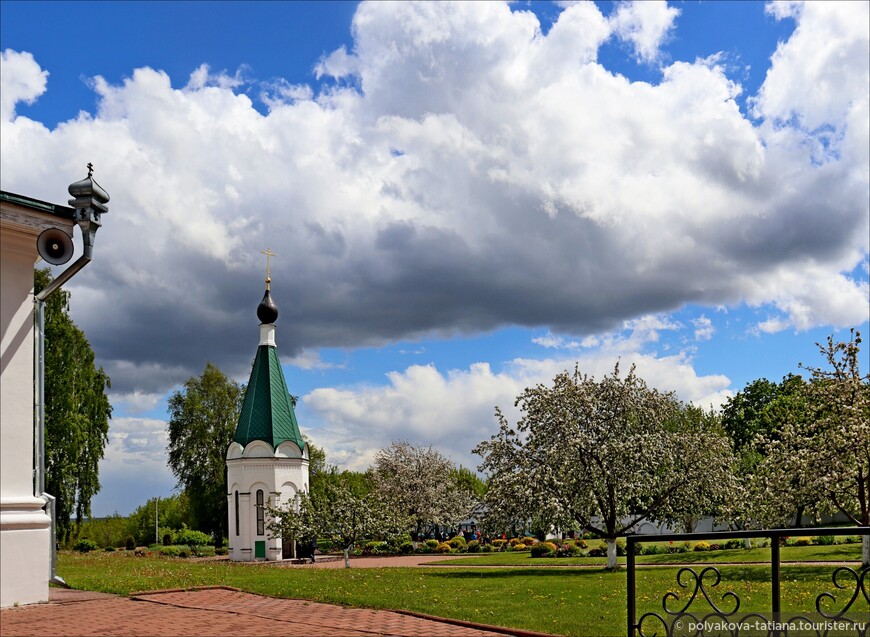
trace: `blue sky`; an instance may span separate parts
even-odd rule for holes
[[[699,404],[716,406],[753,379],[799,372],[798,363],[819,364],[815,342],[868,327],[868,3],[565,3],[51,2],[0,3],[2,74],[0,183],[3,189],[61,203],[89,160],[112,199],[91,265],[71,282],[72,312],[113,380],[114,416],[93,514],[128,513],[147,498],[172,492],[174,480],[165,466],[166,397],[210,360],[244,383],[254,354],[266,246],[279,255],[272,262],[279,349],[303,430],[340,466],[363,470],[378,449],[398,438],[436,447],[466,467],[477,464],[469,449],[495,432],[494,407],[510,408],[517,392],[577,363],[594,376],[633,362],[648,383]]]

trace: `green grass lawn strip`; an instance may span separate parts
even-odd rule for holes
[[[467,566],[589,566],[602,567],[606,565],[606,558],[532,558],[528,551],[459,556],[454,560],[445,560],[432,563],[441,566],[450,565]],[[736,549],[651,555],[640,555],[636,557],[636,564],[689,564],[700,563],[715,564],[738,563],[770,563],[770,548],[754,548],[749,550],[743,549]],[[781,562],[844,562],[861,561],[861,544],[781,547]],[[621,556],[618,560],[620,564],[625,564],[625,558]]]
[[[613,573],[599,569],[507,568],[456,569],[452,568],[298,569],[267,565],[135,556],[124,554],[59,554],[59,574],[74,588],[127,595],[135,591],[223,584],[254,593],[371,608],[410,610],[434,615],[564,635],[624,635],[626,614],[625,569]],[[832,568],[820,566],[783,566],[783,610],[811,611],[817,594],[827,591],[843,597],[830,583]],[[722,568],[722,583],[711,591],[716,600],[727,590],[734,590],[742,599],[741,610],[767,610],[770,603],[769,567],[748,565]],[[639,569],[638,574],[638,612],[661,609],[661,597],[669,591],[687,595],[676,583],[677,568]]]

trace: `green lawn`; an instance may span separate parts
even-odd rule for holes
[[[404,609],[441,616],[565,635],[624,635],[626,618],[625,570],[529,568],[462,568],[290,569],[272,565],[135,556],[124,553],[79,554],[63,552],[59,555],[59,574],[74,588],[126,594],[142,590],[209,585],[226,585],[261,594],[373,608]],[[827,590],[840,598],[845,592],[834,589],[830,581],[832,567],[810,566],[783,567],[783,606],[786,611],[811,611],[816,595]],[[717,601],[726,590],[733,590],[743,600],[741,610],[766,610],[770,599],[769,567],[748,565],[722,568],[722,583],[711,592]],[[660,609],[662,595],[669,591],[686,594],[676,583],[677,568],[639,569],[637,576],[639,613]]]
[[[436,562],[440,566],[448,565],[475,566],[589,566],[604,567],[607,562],[606,558],[531,558],[529,551],[520,551],[459,556],[454,560]],[[686,564],[705,563],[714,564],[737,563],[770,563],[770,548],[755,548],[750,550],[740,549],[649,555],[636,556],[636,564]],[[856,544],[825,546],[797,546],[781,548],[781,561],[787,562],[822,561],[861,561],[861,544]],[[621,556],[618,560],[620,564],[625,564],[625,558]]]

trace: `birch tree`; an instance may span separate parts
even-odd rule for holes
[[[484,459],[479,469],[490,476],[486,501],[491,511],[528,519],[549,520],[551,524],[572,523],[596,532],[607,540],[608,568],[616,568],[616,538],[630,533],[641,520],[673,517],[697,500],[699,493],[707,497],[722,485],[731,485],[731,456],[729,440],[717,430],[692,430],[680,423],[682,404],[671,394],[648,388],[632,367],[626,377],[621,376],[618,364],[611,374],[598,381],[579,372],[559,374],[551,387],[540,385],[525,390],[515,402],[524,414],[513,429],[498,409],[499,432],[473,450]]]
[[[60,288],[47,299],[45,309],[45,490],[56,497],[57,540],[62,543],[78,533],[81,523],[91,515],[91,500],[100,489],[99,462],[104,455],[112,409],[107,396],[111,381],[102,367],[97,367],[94,353],[84,333],[75,325],[69,314],[70,293]],[[35,270],[35,293],[39,292],[52,282],[49,269]]]
[[[226,468],[226,450],[233,438],[244,396],[244,387],[228,378],[222,371],[208,362],[201,376],[188,379],[181,390],[173,393],[169,399],[168,446],[168,465],[189,497],[190,509],[197,529],[214,534],[216,547],[228,533]]]

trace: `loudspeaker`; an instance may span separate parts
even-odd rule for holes
[[[58,229],[52,228],[44,231],[39,235],[37,242],[37,249],[40,256],[47,262],[53,265],[61,265],[67,263],[73,255],[74,249],[74,245],[71,238],[66,233]]]

